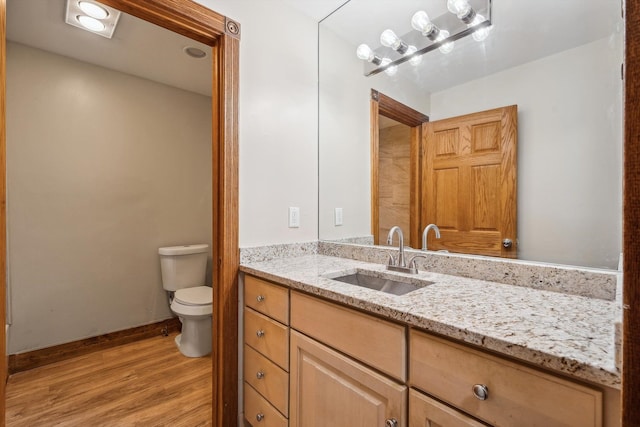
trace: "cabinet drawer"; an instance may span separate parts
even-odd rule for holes
[[[244,345],[244,380],[247,382],[285,416],[288,416],[289,377],[287,373],[275,364],[247,345]]]
[[[600,427],[602,423],[602,392],[499,358],[413,330],[410,335],[410,378],[412,385],[473,415],[496,426],[555,426]],[[487,400],[480,400],[474,396],[473,385],[485,385],[488,391]]]
[[[245,382],[244,387],[244,414],[245,418],[252,426],[267,427],[287,427],[288,423],[287,419],[281,414],[258,393],[249,385]]]
[[[333,304],[296,292],[291,293],[291,326],[296,329],[328,345],[380,370],[401,381],[406,381],[406,350],[405,327],[384,320]]]
[[[287,288],[273,284],[263,280],[249,275],[245,275],[244,284],[244,297],[245,305],[274,319],[284,324],[288,325],[289,321],[289,291]]]
[[[486,427],[486,425],[469,417],[466,415],[437,401],[413,389],[409,393],[409,427],[433,427],[437,426],[456,427]]]
[[[287,327],[249,308],[244,308],[244,342],[274,362],[283,369],[288,370],[289,361],[288,356],[289,336]]]

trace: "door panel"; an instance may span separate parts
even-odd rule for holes
[[[407,388],[375,372],[355,361],[307,337],[292,330],[291,335],[290,412],[290,427],[323,427],[340,426],[361,427],[384,426],[387,419],[396,418],[399,427],[406,426],[405,413],[407,402]]]
[[[517,257],[516,206],[517,105],[436,121],[423,124],[423,159],[421,228],[433,222],[442,231],[440,240],[430,233],[428,243],[429,249],[513,258]],[[515,243],[509,248],[504,248],[502,243],[505,238]]]

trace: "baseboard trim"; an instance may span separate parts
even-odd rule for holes
[[[151,324],[114,332],[98,336],[23,353],[8,356],[8,371],[9,375],[68,359],[74,357],[140,340],[181,330],[181,323],[178,318],[172,318]]]

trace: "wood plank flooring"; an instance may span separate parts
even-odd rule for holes
[[[6,427],[71,426],[160,426],[183,427],[210,426],[212,402],[212,357],[188,358],[180,354],[174,342],[175,333],[166,337],[160,336],[81,356],[12,375],[8,381],[6,395]]]

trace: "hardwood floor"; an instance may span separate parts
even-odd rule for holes
[[[12,375],[8,381],[6,395],[6,423],[7,427],[68,426],[178,426],[190,427],[211,425],[212,391],[212,357],[188,358],[180,354],[174,343],[175,333],[166,337],[160,336],[81,356]]]

